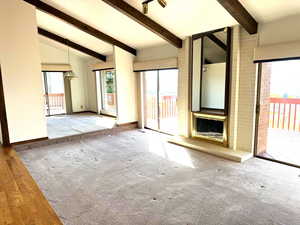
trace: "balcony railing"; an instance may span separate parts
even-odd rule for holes
[[[49,107],[52,108],[50,107],[60,108],[64,109],[64,93],[59,93],[55,94],[52,94],[44,95],[44,100],[46,105],[47,103],[47,98],[46,98],[48,95],[49,103]]]
[[[300,98],[270,98],[269,105],[270,103],[269,114],[269,127],[272,128],[283,129],[295,131],[300,131]]]
[[[45,115],[52,115],[61,114],[65,113],[65,97],[64,93],[55,93],[57,94],[52,94],[44,95],[44,101],[45,111]]]
[[[174,118],[177,114],[177,110],[176,103],[177,96],[161,96],[159,101],[160,119]],[[146,105],[147,103],[147,118],[153,120],[159,119],[157,117],[157,112],[158,112],[156,96],[149,96],[148,95]]]

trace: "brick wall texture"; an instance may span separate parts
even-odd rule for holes
[[[255,109],[257,93],[257,65],[253,63],[254,53],[254,49],[257,45],[257,35],[250,35],[238,25],[233,28],[233,38],[232,61],[231,97],[230,105],[229,130],[229,145],[231,148],[245,151],[252,152],[254,148],[255,118]]]

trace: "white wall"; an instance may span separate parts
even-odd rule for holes
[[[16,142],[45,137],[47,136],[46,122],[44,118],[42,81],[40,59],[35,9],[34,7],[20,0],[0,0],[0,28],[1,32],[0,39],[0,62],[2,67],[2,71],[6,104],[8,124],[11,142]]]
[[[259,24],[258,35],[259,33],[259,45],[264,45],[280,43],[293,41],[300,40],[299,23],[300,19],[300,15],[293,15],[295,16],[291,16],[278,20],[263,24]]]
[[[97,82],[101,82],[100,81],[96,79],[96,75],[94,71],[93,72],[92,64],[87,63],[86,68],[87,66],[87,108],[89,111],[98,112],[98,102],[97,104],[98,98],[100,102],[101,101],[101,97],[100,94],[101,94],[97,88]]]
[[[191,39],[187,38],[183,41],[183,46],[182,48],[178,50],[178,67],[179,71],[178,84],[178,97],[177,101],[178,119],[178,134],[181,135],[188,137],[190,135],[191,123],[191,118],[190,97],[189,80],[191,76],[190,73],[191,71],[189,67],[189,58],[190,40]]]
[[[133,72],[133,62],[135,57],[131,54],[116,46],[115,45],[114,52],[116,69],[117,91],[117,106],[118,124],[122,124],[127,123],[134,122],[138,121],[138,114],[137,95],[138,91],[137,86],[137,74]]]
[[[192,106],[192,111],[198,111],[200,108],[200,104],[201,78],[201,68],[202,56],[201,51],[202,47],[202,43],[201,39],[198,39],[193,41],[193,64],[192,68],[193,72],[192,80],[193,78],[192,85]]]
[[[73,112],[77,112],[84,111],[89,109],[88,102],[88,90],[87,86],[89,81],[87,77],[88,76],[87,65],[86,59],[75,54],[70,51],[70,63],[73,71],[78,78],[72,79],[71,82],[71,88],[72,102]],[[68,54],[67,50],[58,48],[45,43],[40,41],[39,45],[40,49],[41,61],[42,63],[55,64],[68,64]]]
[[[165,44],[163,45],[155,46],[142,49],[138,50],[137,55],[135,61],[146,61],[159,59],[163,59],[177,57],[178,53],[178,49],[175,47],[169,44]]]
[[[255,110],[257,91],[257,65],[253,63],[254,53],[254,49],[257,45],[257,35],[249,35],[245,30],[238,26],[233,28],[233,39],[232,68],[230,108],[230,115],[229,144],[231,148],[251,152],[253,152],[254,148],[255,117]]]

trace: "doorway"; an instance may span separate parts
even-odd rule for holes
[[[104,115],[107,115],[115,117],[117,116],[117,106],[116,79],[116,73],[114,69],[108,69],[106,70],[96,71],[96,75],[98,72],[99,79],[100,85],[99,83],[100,91],[100,100],[98,104],[100,103],[101,108],[100,109],[100,113]]]
[[[43,73],[44,87],[44,105],[45,115],[48,116],[64,114],[66,113],[65,91],[64,86],[64,73],[62,72],[48,72],[44,71]]]
[[[144,103],[145,101],[144,108],[145,127],[151,129],[171,134],[176,134],[178,129],[177,124],[177,111],[178,81],[178,69],[166,69],[164,70],[155,70],[142,72],[144,73]]]
[[[283,61],[264,62],[259,65],[258,99],[257,112],[256,147],[255,155],[258,157],[295,166],[300,167],[300,84],[300,60],[287,60]]]

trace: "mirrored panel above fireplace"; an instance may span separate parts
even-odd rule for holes
[[[193,35],[192,39],[192,112],[197,112],[221,115],[227,115],[228,111],[228,106],[230,70],[230,61],[231,39],[231,28],[224,28],[219,30]]]

